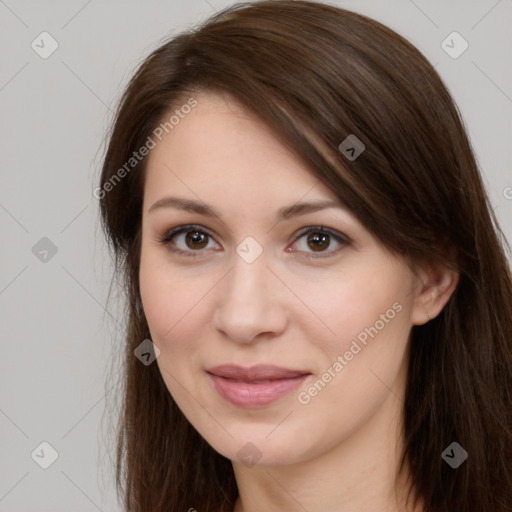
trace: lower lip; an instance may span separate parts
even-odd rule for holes
[[[218,393],[226,400],[236,406],[243,407],[261,407],[269,405],[297,388],[309,375],[302,375],[297,377],[274,380],[264,383],[255,383],[241,382],[211,374],[209,375],[213,382]]]

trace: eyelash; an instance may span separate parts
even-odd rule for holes
[[[310,226],[300,230],[296,234],[296,239],[300,239],[305,235],[312,233],[320,233],[329,235],[342,245],[335,250],[323,251],[317,254],[303,254],[299,256],[309,259],[328,258],[335,255],[342,249],[351,243],[350,239],[344,235],[331,229],[320,226]],[[197,225],[184,225],[173,229],[166,233],[163,238],[159,238],[159,242],[167,247],[170,252],[189,257],[198,257],[203,250],[191,250],[185,251],[171,246],[170,241],[178,234],[195,231],[204,234],[213,239],[213,236],[207,231]]]

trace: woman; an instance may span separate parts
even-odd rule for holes
[[[196,29],[173,38],[150,55],[135,74],[122,98],[111,135],[98,189],[103,224],[125,282],[128,301],[123,407],[118,435],[117,482],[127,511],[204,511],[309,510],[441,511],[512,510],[512,279],[499,230],[455,103],[432,66],[411,44],[385,26],[362,15],[314,2],[279,0],[237,5],[220,13]]]

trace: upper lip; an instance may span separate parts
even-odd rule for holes
[[[261,364],[246,368],[240,366],[229,364],[224,364],[205,370],[209,373],[218,376],[233,379],[249,381],[256,380],[269,380],[288,379],[310,374],[310,372],[301,370],[290,369],[279,367],[272,365],[267,365]]]

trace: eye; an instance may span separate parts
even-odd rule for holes
[[[196,256],[204,249],[213,249],[209,246],[209,242],[213,241],[213,237],[206,231],[199,226],[193,225],[185,225],[176,228],[168,232],[163,238],[159,240],[162,244],[167,246],[169,251],[175,253],[186,256]]]
[[[311,226],[302,229],[295,234],[296,240],[293,245],[286,248],[286,252],[294,252],[303,253],[299,257],[312,258],[324,258],[333,256],[346,246],[350,244],[350,239],[341,233],[321,226]],[[185,256],[199,256],[204,249],[210,249],[219,250],[220,246],[215,243],[213,247],[209,244],[213,242],[213,236],[200,226],[194,225],[184,225],[173,229],[158,241],[166,246],[170,252],[179,254]],[[294,245],[298,245],[298,249],[289,249]],[[337,248],[331,249],[332,245],[337,245]]]
[[[315,226],[302,229],[297,234],[298,238],[295,243],[298,247],[298,252],[307,253],[302,256],[308,258],[320,258],[333,256],[346,246],[350,244],[349,238],[339,232],[320,226]],[[339,246],[334,249],[331,248],[333,244]],[[286,250],[290,252],[288,248]]]

